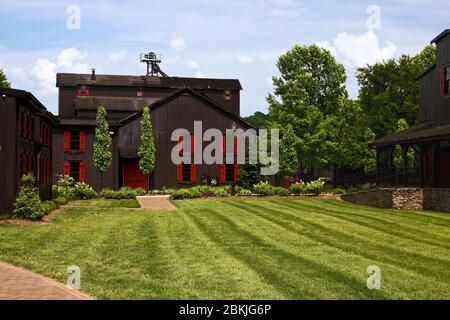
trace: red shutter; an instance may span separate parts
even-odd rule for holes
[[[220,183],[225,184],[226,182],[226,164],[221,164],[220,167]]]
[[[237,136],[234,136],[234,154],[237,155],[238,151],[238,141]]]
[[[85,96],[89,96],[89,87],[86,86],[85,91]]]
[[[79,135],[80,135],[79,137],[80,141],[79,145],[80,149],[81,152],[85,152],[86,148],[85,137],[86,139],[86,133],[84,131],[80,131]]]
[[[70,162],[64,162],[64,169],[63,174],[66,175],[70,175]]]
[[[440,71],[440,87],[439,85],[440,91],[440,96],[445,96],[445,68],[442,68]]]
[[[193,134],[191,137],[191,154],[194,155],[195,153],[195,137]]]
[[[82,95],[82,92],[81,87],[80,85],[77,89],[77,95],[80,96]]]
[[[64,152],[68,152],[70,149],[70,132],[69,130],[65,130],[64,133]]]
[[[239,164],[234,164],[234,170],[233,174],[234,173],[233,177],[234,183],[238,183],[237,182],[239,178],[239,168],[240,168]]]
[[[195,184],[197,181],[197,175],[196,166],[195,164],[191,164],[191,168],[190,179],[191,184]]]
[[[296,175],[294,177],[294,182],[297,183],[299,182],[299,177],[300,176]]]
[[[180,164],[178,165],[177,166],[177,183],[182,183],[183,179],[182,175],[183,171],[183,166],[184,165]]]
[[[84,182],[86,179],[86,164],[84,162],[80,162],[79,165],[79,180],[80,182]]]

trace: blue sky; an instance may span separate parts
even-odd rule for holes
[[[5,70],[14,87],[31,91],[53,112],[57,114],[57,91],[55,87],[55,73],[60,72],[89,72],[92,67],[97,68],[97,73],[142,75],[146,67],[138,62],[140,52],[155,51],[162,56],[162,69],[171,76],[184,76],[240,79],[244,89],[241,94],[241,114],[247,115],[257,111],[267,111],[265,98],[272,88],[271,77],[277,75],[276,62],[278,56],[296,44],[318,44],[331,50],[339,62],[343,63],[349,76],[348,89],[352,97],[357,96],[357,84],[353,76],[355,67],[398,56],[403,53],[415,54],[445,28],[450,28],[450,1],[437,0],[342,1],[253,0],[126,1],[28,1],[24,0],[12,1],[0,0],[0,68]],[[80,28],[68,28],[67,23],[74,13],[73,8],[80,8]],[[378,23],[376,27],[366,22],[374,16]],[[374,12],[381,13],[375,17]]]

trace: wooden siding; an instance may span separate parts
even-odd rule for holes
[[[54,130],[53,139],[53,183],[57,181],[59,175],[63,175],[63,165],[65,161],[83,161],[86,165],[86,178],[85,182],[92,186],[94,189],[99,190],[100,186],[101,176],[96,169],[93,162],[93,147],[95,136],[95,128],[82,126],[70,127],[60,126]],[[75,151],[64,152],[64,131],[69,129],[83,130],[86,134],[86,148],[85,152]],[[115,133],[112,137],[112,146],[113,158],[111,167],[103,174],[103,187],[113,188],[116,189],[119,185],[118,160],[117,141],[117,136]]]
[[[429,72],[420,79],[420,111],[421,121],[432,121],[438,124],[450,124],[450,95],[443,97],[439,95],[439,73],[443,67],[450,64],[450,36],[448,36],[437,43],[436,52],[437,50],[436,67]]]

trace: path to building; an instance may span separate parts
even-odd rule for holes
[[[160,195],[158,196],[145,196],[137,197],[137,200],[142,208],[144,209],[163,210],[175,210],[177,209],[175,205],[170,201],[170,196],[166,195]]]
[[[84,294],[75,290],[69,288],[65,285],[57,282],[53,280],[37,274],[5,263],[0,262],[0,300],[90,300],[91,298]]]

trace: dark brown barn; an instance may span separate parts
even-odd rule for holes
[[[436,45],[437,53],[436,63],[417,78],[420,82],[420,123],[411,127],[404,131],[383,137],[375,142],[379,159],[382,152],[387,154],[387,163],[382,164],[378,160],[378,171],[380,175],[385,174],[387,169],[394,167],[393,162],[393,152],[396,145],[400,145],[403,149],[404,161],[404,177],[395,180],[404,185],[413,184],[425,187],[450,188],[450,28],[435,38],[431,43]],[[408,172],[408,166],[406,154],[409,148],[414,148],[420,155],[420,167],[418,172]]]
[[[28,173],[33,174],[36,178],[39,191],[41,198],[48,200],[51,196],[52,174],[52,130],[58,123],[57,119],[29,92],[13,89],[0,89],[0,175],[1,179],[0,188],[0,214],[11,214],[13,210],[13,205],[20,183],[21,176]]]
[[[79,181],[85,181],[96,189],[100,189],[100,176],[93,164],[92,158],[95,133],[95,120],[97,109],[100,105],[104,105],[107,111],[112,139],[113,162],[111,168],[104,174],[103,186],[116,189],[122,186],[158,188],[197,184],[204,178],[216,177],[222,184],[235,182],[238,178],[239,165],[174,165],[171,160],[171,151],[176,143],[171,141],[171,134],[174,129],[183,128],[193,132],[194,120],[203,121],[203,129],[216,128],[224,131],[233,128],[241,128],[246,129],[251,127],[239,117],[240,109],[240,94],[241,86],[238,80],[186,78],[149,75],[141,76],[97,75],[93,70],[93,74],[57,74],[57,85],[59,92],[59,116],[60,124],[54,131],[53,148],[54,182],[58,174],[67,174]],[[140,117],[143,106],[150,106],[157,156],[156,167],[148,182],[138,166],[138,151],[140,136]]]

